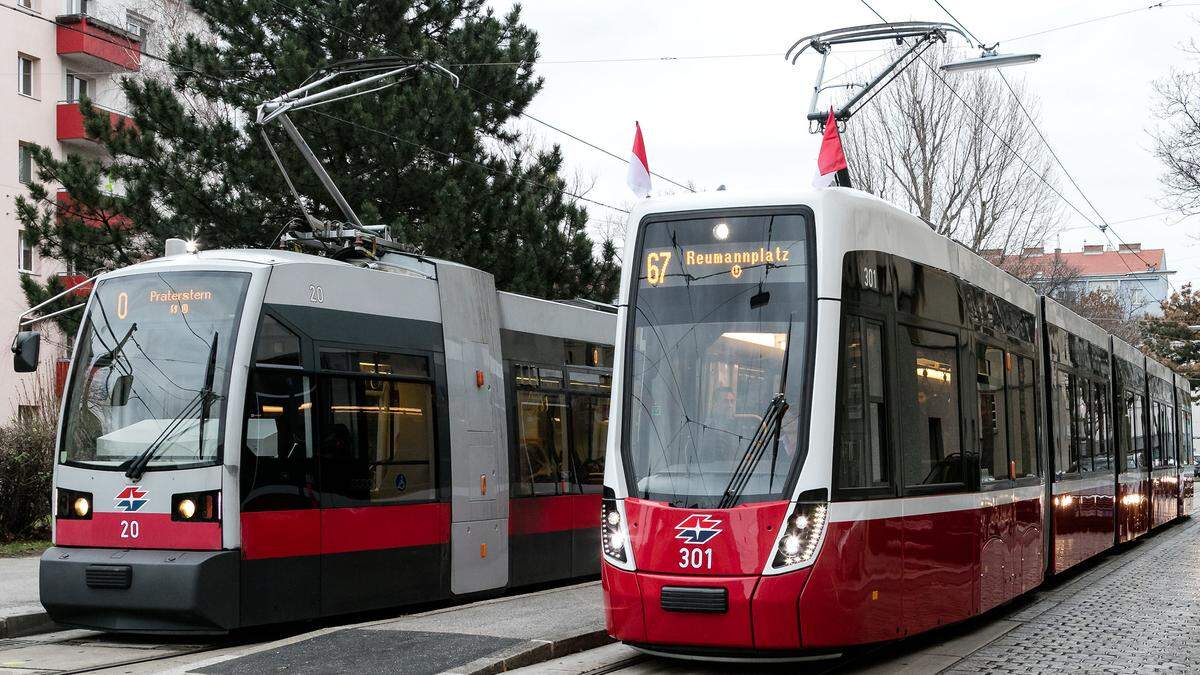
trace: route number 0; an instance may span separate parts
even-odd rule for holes
[[[121,523],[121,538],[130,539],[137,539],[140,534],[140,527],[138,521],[123,521]]]
[[[703,549],[682,547],[679,551],[681,558],[679,566],[685,569],[712,569],[712,550],[708,548]]]

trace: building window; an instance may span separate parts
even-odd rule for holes
[[[34,11],[36,11],[34,3],[34,0],[17,0],[17,6],[23,9]]]
[[[25,143],[19,143],[18,158],[18,173],[19,181],[24,184],[30,184],[33,180],[33,155],[32,146]]]
[[[144,43],[149,33],[152,23],[148,18],[128,10],[126,17],[126,29],[131,33],[137,36],[138,40]]]
[[[18,248],[18,271],[28,273],[33,272],[33,248],[24,230],[18,232],[19,243]]]
[[[71,5],[72,13],[77,14],[90,15],[92,10],[96,9],[96,4],[95,0],[72,0]]]
[[[18,55],[18,66],[17,70],[18,78],[18,93],[25,96],[34,97],[34,83],[35,79],[34,75],[36,59],[26,55]]]
[[[91,94],[90,87],[91,84],[89,80],[68,72],[66,76],[64,100],[68,102],[77,102]]]

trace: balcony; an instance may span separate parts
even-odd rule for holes
[[[57,210],[57,216],[60,220],[66,214],[77,218],[88,226],[98,228],[127,229],[133,224],[127,216],[95,210],[78,204],[68,192],[60,190],[56,194]],[[81,289],[84,296],[90,291],[90,286]],[[70,287],[69,279],[63,278],[65,286]],[[76,283],[87,278],[82,276]],[[80,290],[75,292],[80,295]]]
[[[95,147],[96,141],[88,136],[85,127],[83,114],[79,102],[75,101],[59,102],[57,106],[56,117],[57,138],[60,142]],[[133,123],[131,118],[121,113],[101,107],[93,103],[93,108],[109,113],[111,126],[116,127],[119,123],[131,127]]]
[[[140,70],[141,44],[137,35],[82,13],[57,16],[57,54],[71,65],[85,72],[99,73],[117,71],[136,71]]]

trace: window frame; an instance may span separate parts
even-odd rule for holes
[[[955,326],[905,313],[897,313],[894,330],[894,351],[895,371],[897,376],[894,400],[896,400],[895,415],[902,415],[900,399],[902,394],[899,377],[900,366],[899,346],[902,327],[938,333],[954,339],[955,370],[957,374],[956,395],[958,438],[958,445],[963,481],[912,485],[907,484],[904,453],[900,449],[901,442],[897,446],[896,458],[897,462],[896,480],[901,496],[922,496],[971,492],[976,479],[970,477],[973,467],[966,462],[968,445],[964,443],[966,427],[965,420],[974,418],[974,412],[969,418],[963,415],[965,401],[973,400],[962,375],[962,363],[969,360],[973,362],[974,356],[971,352],[970,331],[962,327]],[[975,388],[972,380],[970,389]],[[979,471],[976,464],[973,471]]]
[[[32,144],[22,141],[18,141],[18,182],[23,185],[29,185],[34,182],[35,174],[33,156],[33,148]]]
[[[837,441],[842,433],[842,420],[840,414],[835,414],[834,442],[832,464],[832,501],[859,501],[899,497],[899,489],[896,433],[898,428],[896,422],[895,388],[894,330],[896,323],[894,314],[858,304],[843,302],[843,309],[839,332],[838,351],[837,400],[841,400],[843,352],[850,320],[861,322],[864,345],[867,323],[879,324],[882,342],[881,347],[881,356],[883,363],[883,403],[886,428],[881,436],[884,457],[887,463],[888,479],[886,485],[872,486],[843,486],[839,480],[842,454],[838,449]],[[867,399],[867,389],[864,382],[864,399]]]
[[[448,465],[443,455],[448,451],[448,446],[444,446],[442,436],[442,390],[438,376],[436,353],[424,350],[383,345],[311,338],[307,351],[302,337],[302,363],[311,363],[313,367],[302,369],[311,375],[315,389],[314,404],[318,409],[314,419],[316,438],[323,438],[326,415],[330,406],[328,384],[334,379],[367,380],[380,380],[426,384],[430,387],[430,412],[432,419],[432,439],[431,482],[433,494],[429,499],[410,500],[394,503],[375,503],[368,500],[359,500],[330,492],[325,482],[325,471],[319,447],[314,449],[318,467],[318,488],[322,509],[345,508],[377,508],[400,507],[449,501],[445,472]],[[378,352],[427,358],[429,376],[401,375],[334,370],[322,368],[320,354],[323,348]],[[293,327],[274,312],[273,317],[287,327]],[[265,368],[278,368],[295,370],[295,366],[258,366]]]
[[[18,95],[33,99],[38,99],[37,82],[36,74],[38,59],[22,52],[18,52],[17,56],[18,60],[17,77],[17,91]]]
[[[17,232],[18,241],[17,252],[18,257],[17,264],[17,272],[20,274],[35,274],[34,268],[35,262],[35,248],[29,240],[25,229],[19,229]]]

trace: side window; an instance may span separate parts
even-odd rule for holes
[[[255,351],[255,360],[257,365],[278,365],[301,366],[300,339],[277,320],[269,315],[264,315],[258,330]]]
[[[906,421],[901,428],[905,485],[911,486],[958,483],[964,482],[960,427],[960,413],[958,391],[957,342],[955,336],[903,325],[899,327],[897,343],[897,360],[900,377],[900,418]]]
[[[1062,370],[1055,370],[1054,403],[1054,418],[1053,422],[1055,438],[1054,440],[1055,476],[1059,477],[1077,471],[1077,457],[1074,453],[1073,431],[1075,423],[1072,404],[1072,392],[1075,378]]]
[[[1173,467],[1176,463],[1176,440],[1175,435],[1174,412],[1173,408],[1169,406],[1164,406],[1163,409],[1164,422],[1163,427],[1163,447],[1164,465]]]
[[[1037,444],[1037,427],[1035,367],[1032,359],[1009,354],[1009,361],[1006,368],[1008,389],[1010,458],[1013,476],[1019,478],[1038,475]]]
[[[1136,465],[1140,467],[1145,467],[1147,462],[1146,453],[1146,440],[1145,417],[1146,413],[1143,396],[1139,394],[1134,394],[1134,401],[1133,450],[1137,458]]]
[[[1093,470],[1111,470],[1111,437],[1109,413],[1104,385],[1095,382],[1092,387],[1092,403],[1090,409],[1093,419],[1092,432]]]
[[[1070,375],[1072,410],[1072,433],[1070,473],[1075,473],[1091,470],[1090,432],[1089,402],[1089,388],[1087,380]]]
[[[1010,471],[1007,442],[1007,409],[1005,393],[1005,373],[1007,361],[1005,351],[979,344],[976,356],[977,374],[976,378],[979,408],[979,428],[980,480],[982,485],[1010,478]]]
[[[316,507],[312,416],[313,394],[309,378],[296,371],[255,369],[250,375],[246,401],[245,441],[242,448],[240,473],[242,508],[245,512],[310,508]]]
[[[571,394],[571,411],[574,475],[583,492],[598,492],[602,490],[609,417],[610,400],[605,397]]]
[[[835,446],[838,450],[838,488],[876,488],[889,486],[891,482],[888,446],[888,430],[885,388],[885,366],[883,358],[883,333],[881,324],[854,316],[846,316],[845,340],[842,346],[841,380],[838,392],[838,406],[839,416]]]
[[[321,387],[323,404],[320,447],[321,477],[322,486],[332,505],[391,504],[436,499],[435,458],[436,449],[432,383],[427,381],[407,381],[395,378],[323,375]],[[373,358],[352,365],[382,374],[393,355],[371,353]],[[394,355],[403,359],[421,359],[425,358]]]
[[[1163,421],[1163,405],[1156,401],[1150,401],[1150,466],[1155,469],[1163,465],[1163,437],[1159,435],[1159,429]]]
[[[1123,470],[1134,469],[1138,468],[1138,457],[1134,444],[1136,417],[1135,403],[1136,399],[1135,395],[1126,390],[1123,394],[1123,420],[1119,437],[1119,451],[1118,456]]]
[[[512,486],[513,494],[520,496],[558,494],[565,478],[562,466],[567,446],[566,403],[565,394],[554,392],[521,388],[517,393],[517,428],[518,438],[516,478]]]

